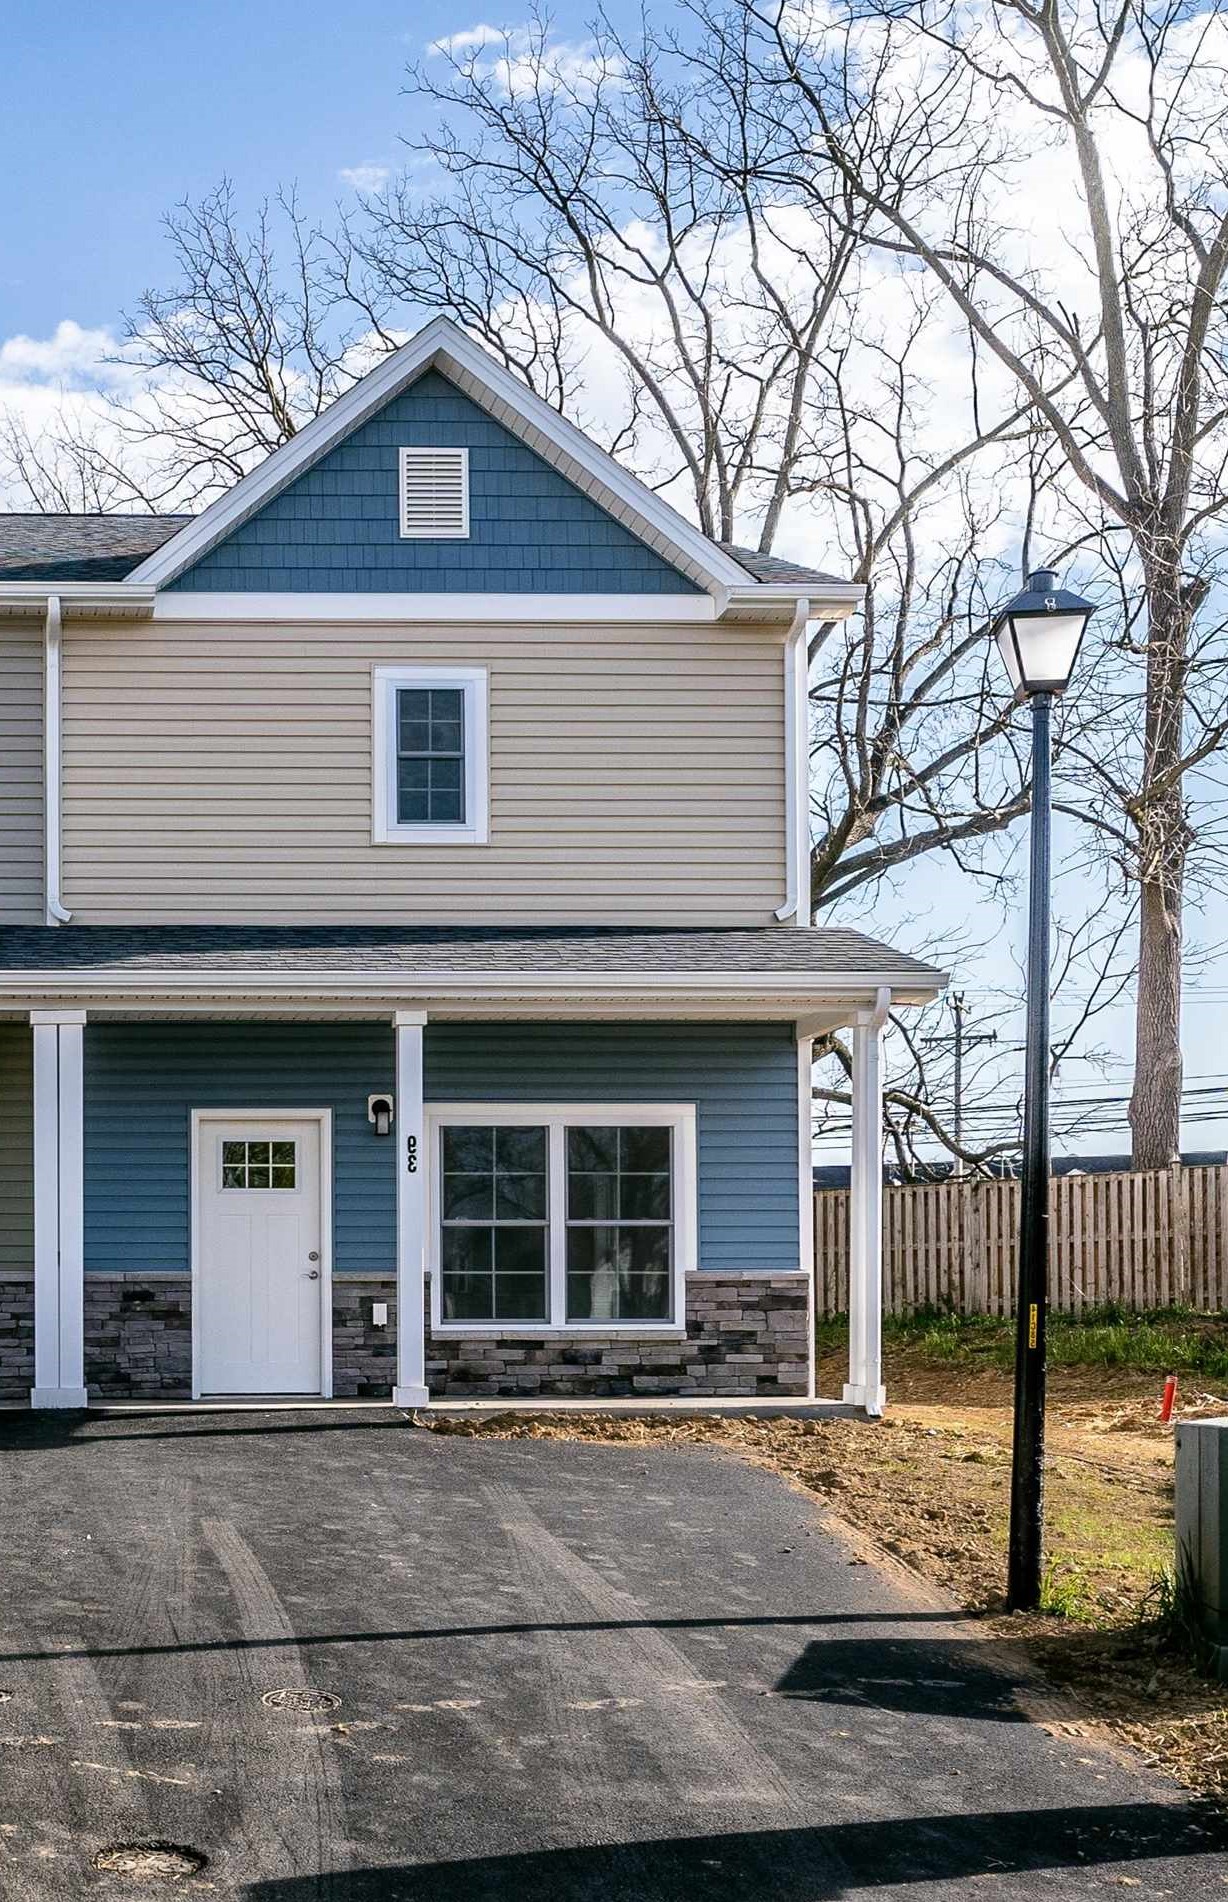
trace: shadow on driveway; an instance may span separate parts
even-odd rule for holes
[[[874,1887],[1026,1875],[1205,1854],[1213,1846],[1207,1830],[1183,1808],[1143,1803],[955,1815],[611,1844],[258,1882],[244,1889],[245,1902],[436,1902],[673,1902],[832,1902]],[[1037,1893],[1055,1893],[1048,1882]]]
[[[967,1641],[914,1640],[877,1636],[863,1639],[842,1637],[836,1644],[816,1639],[805,1648],[775,1687],[778,1694],[809,1701],[842,1704],[900,1712],[933,1714],[962,1720],[991,1719],[1012,1722],[1028,1721],[1014,1700],[1015,1683],[1005,1673],[1001,1653],[986,1646],[990,1662],[978,1660],[978,1646]]]

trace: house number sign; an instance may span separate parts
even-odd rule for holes
[[[407,1139],[407,1159],[406,1163],[407,1173],[416,1173],[418,1165],[418,1140],[416,1134],[408,1134]]]

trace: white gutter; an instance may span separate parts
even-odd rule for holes
[[[44,634],[43,726],[44,758],[44,924],[51,926],[70,922],[71,914],[61,903],[62,769],[61,734],[61,672],[62,620],[60,595],[54,593],[47,595]]]
[[[33,612],[45,607],[53,597],[60,600],[64,608],[110,610],[121,613],[152,608],[157,592],[152,587],[135,586],[126,581],[106,583],[102,582],[62,580],[0,580],[0,608],[13,612]]]
[[[809,679],[807,633],[810,610],[810,599],[798,598],[784,649],[786,897],[774,914],[779,923],[792,919],[795,925],[805,927],[809,922],[809,905],[805,901],[809,880],[810,831],[809,820]]]
[[[885,974],[873,972],[654,973],[647,977],[626,972],[492,973],[303,971],[176,969],[119,970],[69,965],[57,968],[0,971],[0,998],[71,994],[85,1001],[100,995],[119,998],[225,996],[297,999],[331,997],[338,1000],[384,998],[452,1000],[457,1002],[621,999],[631,1003],[700,1001],[730,997],[767,1006],[804,997],[811,1007],[852,1004],[863,1012],[887,995],[908,1003],[929,1001],[945,988],[948,974],[939,970]]]

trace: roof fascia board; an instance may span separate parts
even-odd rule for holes
[[[947,975],[936,970],[886,974],[869,971],[817,975],[806,972],[638,975],[633,973],[544,974],[530,977],[522,973],[424,973],[416,976],[390,972],[307,972],[284,974],[249,970],[229,974],[200,969],[119,973],[88,968],[0,972],[0,996],[75,995],[86,1001],[96,995],[131,998],[154,995],[304,999],[382,997],[522,1000],[529,1001],[562,997],[580,1001],[593,996],[673,1002],[727,996],[771,1005],[784,997],[816,1001],[856,999],[862,1006],[884,989],[898,1002],[928,1001],[946,987]]]
[[[671,549],[678,564],[709,589],[746,583],[746,571],[504,368],[445,317],[431,321],[220,498],[131,572],[130,582],[161,587],[177,577],[302,473],[436,363],[455,380],[459,371],[471,396],[484,390],[497,405],[506,406],[505,424],[518,417],[530,441],[534,433],[588,476],[609,499],[603,504],[630,525],[636,522]]]
[[[113,582],[98,582],[50,579],[46,580],[0,580],[0,604],[42,606],[50,596],[58,596],[63,603],[81,606],[152,605],[157,590],[151,585],[136,585],[129,579]]]
[[[731,612],[786,626],[799,599],[811,601],[811,619],[841,618],[857,607],[863,591],[853,588],[816,597],[803,586],[720,589],[699,595],[380,592],[207,592],[167,595],[151,584],[0,580],[0,613],[42,613],[50,596],[58,594],[66,611],[105,613],[115,617],[129,611],[169,622],[426,622],[500,621],[505,622],[713,623]]]

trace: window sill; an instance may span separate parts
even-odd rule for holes
[[[489,843],[488,833],[480,828],[442,825],[425,825],[373,832],[372,843],[376,846],[442,846],[447,847],[484,846]]]
[[[559,1341],[592,1339],[606,1336],[686,1340],[687,1329],[674,1323],[605,1322],[556,1326],[547,1323],[494,1325],[487,1323],[460,1324],[431,1322],[431,1336],[476,1339],[533,1338]]]

